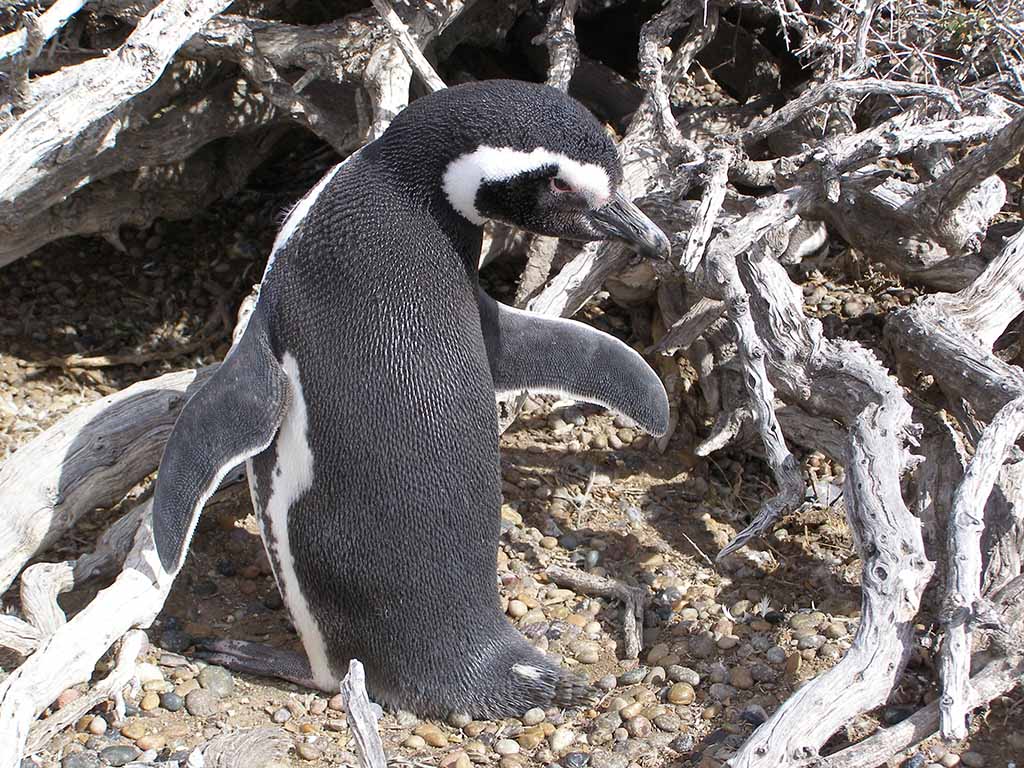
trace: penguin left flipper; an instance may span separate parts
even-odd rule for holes
[[[669,423],[669,405],[664,386],[658,376],[638,353],[620,340],[580,322],[520,310],[496,302],[481,289],[478,294],[482,329],[496,394],[503,394],[525,390],[540,394],[559,394],[604,406],[631,418],[645,431],[655,436],[662,436],[667,432]]]
[[[232,467],[267,448],[276,434],[289,404],[290,382],[270,348],[261,317],[256,311],[241,339],[208,382],[187,402],[177,420],[162,457],[155,486],[153,509],[153,533],[158,555],[164,569],[173,574],[180,568],[203,506]]]

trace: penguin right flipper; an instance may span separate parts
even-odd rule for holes
[[[153,535],[162,566],[171,574],[180,568],[200,514],[206,502],[232,467],[266,449],[273,440],[289,405],[290,383],[280,364],[273,355],[259,314],[255,312],[243,336],[208,382],[186,403],[175,424],[161,461],[155,487],[153,507]]]
[[[478,293],[481,324],[496,394],[502,394],[526,390],[536,393],[559,394],[602,405],[629,417],[648,433],[661,437],[667,432],[669,423],[668,399],[662,382],[641,355],[620,340],[580,322],[519,310],[496,302],[481,289]]]

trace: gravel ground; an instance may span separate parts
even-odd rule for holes
[[[698,461],[679,437],[660,455],[632,426],[595,408],[541,399],[534,402],[503,439],[503,532],[497,570],[502,603],[510,617],[531,640],[606,692],[592,710],[533,710],[517,721],[432,723],[389,711],[380,722],[386,751],[398,765],[468,767],[474,765],[616,768],[723,764],[755,727],[801,684],[842,657],[859,622],[859,568],[837,493],[843,472],[817,453],[802,457],[810,485],[807,506],[777,526],[766,543],[713,569],[709,558],[743,525],[772,486],[762,463],[738,453]],[[234,309],[260,271],[283,199],[253,192],[195,222],[160,225],[142,233],[123,233],[126,255],[99,241],[72,239],[0,271],[0,291],[10,299],[0,308],[0,458],[85,401],[166,371],[211,362],[225,352]],[[103,706],[55,739],[31,765],[78,768],[178,760],[220,734],[252,726],[277,726],[292,745],[277,765],[354,765],[348,726],[336,700],[280,682],[238,675],[190,659],[191,639],[209,635],[300,647],[270,575],[247,497],[240,487],[206,511],[184,570],[149,637],[152,644],[139,668],[141,683],[122,722]],[[829,334],[877,340],[878,309],[912,300],[913,294],[872,273],[851,285],[830,258],[804,268],[807,311],[824,319]],[[1020,692],[994,705],[971,741],[948,749],[932,744],[902,764],[1005,768],[1024,754]],[[622,661],[620,606],[548,584],[542,573],[552,563],[650,586],[654,599],[645,619],[644,651],[639,661]],[[830,750],[901,719],[934,697],[933,626],[922,624],[909,668],[888,706],[853,723],[827,746]],[[134,354],[141,363],[75,371],[52,365],[52,358],[72,354]],[[48,558],[70,557],[87,547],[111,517],[108,511],[92,516]],[[594,323],[629,340],[626,315],[606,305],[589,313]],[[495,275],[490,284],[499,296],[511,289],[506,276]],[[54,705],[55,709],[80,693],[70,689]],[[225,221],[245,222],[237,233]]]

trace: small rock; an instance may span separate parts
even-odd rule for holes
[[[922,753],[917,753],[911,757],[902,764],[901,768],[924,768],[927,764],[927,758]]]
[[[193,640],[191,636],[187,633],[177,629],[168,629],[161,633],[160,640],[160,646],[164,649],[173,653],[182,653],[192,644]]]
[[[536,725],[544,721],[545,717],[545,713],[544,710],[538,707],[530,708],[521,718],[521,722],[525,725],[529,726]]]
[[[695,746],[694,737],[689,734],[683,734],[674,739],[669,743],[669,747],[676,752],[680,754],[688,754],[692,752]]]
[[[576,734],[568,727],[558,727],[548,737],[548,742],[551,749],[556,755],[560,754],[569,748],[574,742],[576,738]]]
[[[170,712],[175,712],[180,711],[184,704],[183,697],[172,691],[159,696],[160,707]]]
[[[689,705],[694,701],[695,693],[693,686],[688,683],[682,682],[674,684],[669,690],[666,698],[670,703],[678,705]]]
[[[623,673],[618,678],[618,684],[622,687],[641,683],[648,673],[648,667],[641,665],[634,669]]]
[[[100,764],[99,757],[95,752],[88,751],[85,751],[64,757],[61,763],[61,768],[99,768]]]
[[[328,702],[328,708],[335,711],[344,711],[344,701],[340,693],[333,696]]]
[[[272,714],[272,722],[279,724],[283,724],[290,720],[292,716],[292,714],[289,709],[285,707],[281,707]]]
[[[756,726],[760,725],[767,720],[767,714],[762,706],[755,704],[749,704],[742,712],[740,716],[744,721]]]
[[[616,686],[617,682],[616,678],[612,675],[605,675],[597,680],[595,684],[600,690],[609,691],[613,690]]]
[[[199,683],[203,688],[208,690],[219,698],[229,696],[234,691],[234,681],[230,672],[222,667],[210,665],[202,669],[199,675]]]
[[[629,758],[625,755],[620,753],[612,752],[606,749],[598,749],[591,753],[590,764],[590,768],[627,768],[630,762]]]
[[[159,695],[153,692],[147,692],[142,698],[139,704],[139,708],[143,711],[150,711],[158,707],[160,702],[160,698]]]
[[[198,717],[208,717],[216,714],[219,710],[219,703],[216,696],[209,691],[203,688],[198,688],[188,693],[185,699],[185,706],[189,714]]]
[[[450,726],[454,728],[460,729],[471,722],[472,718],[466,713],[453,713],[449,715],[447,722]]]
[[[465,752],[460,750],[445,756],[440,763],[440,768],[472,768],[473,764],[469,756]]]
[[[986,764],[986,758],[979,753],[972,751],[967,751],[960,755],[961,763],[968,768],[983,768]]]
[[[561,764],[566,768],[586,768],[590,760],[590,755],[586,752],[569,752],[561,758]]]
[[[674,715],[668,714],[662,714],[653,718],[653,724],[661,730],[670,733],[674,733],[679,731],[682,724],[680,719]]]
[[[141,753],[137,747],[129,745],[117,745],[104,748],[100,753],[100,759],[109,765],[117,767],[122,766],[136,759]]]
[[[826,643],[826,638],[820,635],[814,634],[808,636],[802,637],[797,644],[798,649],[803,650],[816,650]]]
[[[145,735],[146,731],[145,727],[140,721],[132,721],[122,727],[121,732],[124,737],[134,741]]]
[[[731,671],[729,679],[732,686],[741,690],[748,690],[753,687],[754,681],[750,670],[744,667],[736,667]]]
[[[309,761],[319,760],[322,755],[322,751],[317,747],[312,744],[301,742],[296,745],[296,753],[301,759]]]
[[[407,737],[402,743],[403,746],[409,749],[416,750],[420,750],[426,748],[426,742],[421,736],[413,734]]]
[[[334,732],[342,732],[348,730],[348,725],[347,720],[339,718],[330,718],[326,720],[325,725],[326,730]],[[414,738],[420,741],[422,741],[421,737],[417,736],[413,737],[411,736],[408,738]]]
[[[88,726],[88,732],[93,735],[100,736],[104,735],[107,731],[108,725],[104,717],[99,714],[91,719]]]
[[[721,683],[716,683],[710,686],[709,693],[714,700],[722,702],[728,701],[735,693],[735,690],[732,686]]]
[[[709,658],[715,654],[717,647],[713,634],[710,632],[706,631],[690,638],[688,646],[691,655],[700,658]]]
[[[688,667],[677,665],[670,665],[666,671],[669,680],[676,682],[684,682],[689,684],[693,687],[698,687],[701,678],[698,673]]]
[[[494,743],[493,748],[496,753],[503,756],[508,755],[514,755],[519,753],[520,749],[520,745],[515,741],[506,738],[498,740]]]
[[[317,698],[312,701],[309,708],[310,714],[316,716],[321,716],[327,711],[327,701],[321,698]]]
[[[642,715],[630,718],[626,723],[625,727],[628,734],[633,737],[640,738],[645,737],[651,733],[652,727],[650,720]]]
[[[781,665],[785,663],[787,658],[787,655],[785,650],[779,646],[770,647],[766,652],[766,659],[772,664],[777,665]]]
[[[164,736],[157,734],[148,734],[136,740],[136,746],[144,751],[153,750],[158,751],[165,746],[166,740]]]
[[[414,728],[414,734],[422,737],[429,746],[438,747],[446,746],[448,742],[447,738],[436,726],[431,723],[424,723]]]

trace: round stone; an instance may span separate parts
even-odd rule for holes
[[[180,711],[184,704],[183,698],[172,690],[171,692],[165,693],[159,696],[160,706],[164,709],[170,712],[175,712]]]
[[[528,710],[521,718],[524,725],[530,726],[539,724],[545,720],[545,713],[543,709],[538,707],[535,707]]]
[[[548,742],[551,749],[555,754],[560,754],[569,748],[575,741],[576,735],[569,727],[558,727],[548,736]]]
[[[535,730],[531,729],[520,734],[516,739],[522,749],[530,751],[536,748],[544,740],[544,734],[542,730]]]
[[[142,698],[139,704],[139,708],[143,711],[151,711],[159,706],[160,699],[159,695],[151,691],[146,693]]]
[[[961,763],[968,768],[983,768],[986,764],[986,758],[979,753],[972,751],[966,751],[960,757]]]
[[[423,723],[414,730],[414,734],[421,736],[427,744],[433,747],[441,747],[447,745],[448,741],[446,736],[434,725],[430,723]]]
[[[99,757],[95,752],[87,751],[65,756],[61,763],[61,768],[99,768],[100,764]]]
[[[515,741],[506,738],[498,740],[494,743],[493,748],[496,753],[503,756],[508,755],[514,755],[519,753],[520,749],[520,745]]]
[[[108,725],[104,717],[99,714],[91,719],[88,726],[88,733],[98,736],[102,736],[107,731]]]
[[[561,758],[561,762],[564,768],[586,768],[590,759],[590,754],[583,752],[569,752]]]
[[[296,753],[301,759],[309,761],[319,760],[322,755],[322,751],[311,743],[301,742],[296,745]]]
[[[689,705],[694,701],[695,693],[693,686],[685,682],[674,683],[669,690],[667,695],[667,699],[670,703],[678,705]]]
[[[529,609],[522,601],[515,599],[509,601],[506,611],[510,617],[515,619],[523,617],[528,613]]]
[[[597,680],[595,684],[600,690],[609,691],[613,690],[616,686],[617,682],[615,677],[612,675],[605,675]]]
[[[460,729],[471,722],[472,718],[466,713],[451,713],[448,718],[448,724],[454,728]]]
[[[118,767],[123,766],[137,758],[141,753],[137,747],[130,745],[115,745],[103,749],[100,753],[100,759],[108,765]]]
[[[754,681],[750,670],[744,667],[735,667],[730,674],[730,684],[736,688],[742,690],[747,690],[753,687]]]
[[[272,722],[279,724],[283,724],[292,718],[292,712],[287,707],[280,707],[272,715]]]
[[[712,698],[718,701],[724,702],[729,700],[734,694],[735,690],[732,686],[720,683],[716,683],[710,686],[709,692]]]
[[[627,686],[641,683],[648,673],[648,667],[641,665],[632,670],[625,672],[619,676],[618,680],[619,686]]]
[[[625,727],[628,734],[633,737],[640,738],[645,737],[651,733],[652,729],[651,722],[645,716],[640,715],[631,718],[626,722]]]
[[[420,750],[426,748],[426,742],[421,736],[413,734],[407,737],[402,743],[403,746],[409,749],[416,750]]]
[[[679,731],[682,724],[679,718],[670,714],[662,714],[653,718],[653,723],[656,727],[665,732],[674,733]]]
[[[700,682],[700,677],[698,673],[687,667],[676,664],[668,667],[666,671],[668,679],[674,682],[684,682],[696,687]]]
[[[121,730],[123,736],[134,741],[145,735],[146,730],[144,725],[138,721],[132,721],[125,725]]]
[[[168,629],[161,633],[160,640],[160,646],[164,649],[173,653],[183,653],[192,643],[192,637],[187,633],[177,629]]]
[[[219,710],[219,703],[216,696],[209,691],[203,688],[200,688],[190,691],[185,698],[185,705],[189,714],[198,717],[208,717],[216,714]]]
[[[779,646],[770,647],[766,652],[766,658],[771,664],[780,665],[784,664],[786,661],[787,655],[785,650]]]
[[[136,746],[144,751],[153,750],[158,751],[164,747],[166,743],[165,737],[158,734],[148,734],[136,740]]]
[[[340,693],[335,695],[328,701],[328,705],[329,709],[336,711],[345,711],[344,702],[343,698]]]
[[[199,682],[202,687],[208,690],[218,697],[222,697],[229,696],[234,691],[234,682],[231,673],[222,667],[211,665],[204,668],[199,675]]]
[[[575,658],[582,664],[592,664],[597,663],[600,659],[600,655],[598,649],[593,647],[586,647],[576,653]]]

